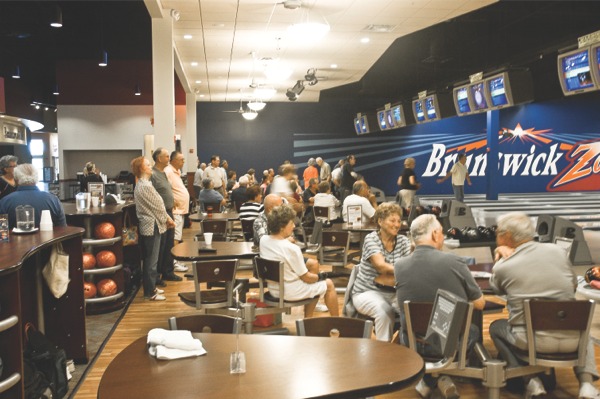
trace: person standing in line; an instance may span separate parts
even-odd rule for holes
[[[199,193],[202,188],[202,181],[204,173],[204,169],[206,169],[206,164],[204,163],[200,163],[200,161],[198,158],[198,167],[194,175],[193,187],[194,187],[195,198],[198,199]]]
[[[331,182],[331,166],[320,157],[316,158],[317,165],[318,165],[320,169],[319,178],[320,181],[324,181]]]
[[[173,229],[175,223],[167,213],[163,200],[150,181],[153,171],[149,160],[141,156],[134,159],[131,163],[132,172],[138,179],[135,189],[134,195],[136,207],[136,214],[139,221],[139,230],[143,253],[143,284],[144,298],[153,301],[165,301],[164,290],[156,288],[158,273],[157,268],[162,239],[166,232]]]
[[[399,194],[401,207],[406,209],[406,208],[419,205],[419,201],[416,195],[416,191],[422,186],[417,181],[414,169],[416,165],[416,162],[414,158],[410,157],[404,161],[404,169],[401,176],[398,179],[397,185],[401,187]]]
[[[317,163],[315,159],[314,158],[310,158],[307,163],[307,167],[304,171],[303,173],[304,189],[306,189],[309,187],[309,183],[310,179],[314,178],[318,179],[319,177],[319,172],[315,166]]]
[[[152,170],[152,175],[150,179],[154,187],[163,200],[166,211],[169,217],[173,219],[174,196],[171,185],[164,170],[169,164],[170,158],[169,153],[166,148],[159,147],[153,152],[152,156],[155,164]],[[158,270],[162,277],[157,281],[157,285],[162,286],[166,286],[163,280],[172,281],[180,281],[183,279],[174,273],[174,262],[171,254],[171,250],[174,245],[174,229],[167,229],[166,233],[161,235],[160,248],[158,262]]]
[[[190,195],[182,179],[181,170],[185,162],[185,157],[180,151],[173,151],[170,156],[170,164],[164,170],[171,185],[174,198],[173,217],[175,223],[174,236],[174,240],[177,244],[182,242],[182,234],[184,223],[185,215],[189,213],[189,209]],[[178,261],[174,261],[174,271],[179,272],[184,272],[188,271],[188,267],[184,264]]]
[[[466,154],[462,153],[458,155],[458,160],[453,166],[449,172],[447,173],[445,177],[436,180],[438,184],[443,182],[452,176],[452,186],[455,198],[460,202],[464,202],[464,186],[465,178],[469,185],[471,185],[471,181],[466,165],[467,158]]]

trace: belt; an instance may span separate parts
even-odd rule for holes
[[[396,292],[396,291],[395,287],[392,287],[385,285],[377,283],[374,283],[375,286],[379,289],[385,292],[389,292],[391,293]]]

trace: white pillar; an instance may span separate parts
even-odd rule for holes
[[[182,138],[182,150],[186,159],[186,163],[187,167],[185,168],[187,172],[195,172],[197,168],[197,160],[198,156],[197,141],[196,98],[195,93],[186,93],[186,127],[185,134]]]
[[[152,18],[152,57],[153,79],[153,102],[154,124],[154,149],[161,147],[165,148],[170,152],[174,150],[175,120],[174,66],[173,45],[173,20],[168,10],[162,10],[162,18]]]

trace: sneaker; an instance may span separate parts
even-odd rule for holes
[[[535,397],[537,396],[544,395],[547,393],[546,392],[543,385],[541,381],[538,377],[535,377],[531,379],[527,385],[526,392],[526,396],[525,394],[526,399],[530,399]]]
[[[162,279],[168,281],[181,281],[183,280],[182,277],[178,276],[177,275],[173,273],[169,273],[162,276]]]
[[[590,383],[582,383],[580,387],[579,394],[579,399],[593,399],[598,398],[600,397],[600,393],[596,387]]]
[[[318,312],[327,312],[329,311],[326,305],[321,303],[318,303],[315,308],[315,311]]]
[[[164,290],[156,288],[155,289],[154,293],[157,294],[164,294]]]
[[[174,271],[177,272],[187,272],[189,268],[184,264],[178,261],[174,261]]]
[[[164,295],[160,294],[156,293],[158,294],[154,294],[152,297],[148,298],[146,297],[145,299],[152,301],[165,301],[166,299],[166,297]]]
[[[431,388],[427,385],[423,379],[421,379],[417,385],[416,384],[415,389],[419,394],[422,398],[426,399],[430,397],[431,393]]]
[[[457,399],[461,396],[458,393],[457,389],[453,382],[451,378],[447,376],[441,376],[438,380],[437,387],[444,398],[449,399]]]

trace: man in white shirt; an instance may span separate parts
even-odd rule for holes
[[[195,197],[197,200],[200,191],[202,188],[202,183],[204,172],[206,168],[206,164],[204,163],[200,163],[198,168],[194,175],[194,180],[193,184],[195,193]]]
[[[331,166],[320,157],[316,157],[316,161],[320,169],[320,173],[319,177],[320,181],[325,181],[330,182],[331,180]]]
[[[314,197],[314,206],[323,207],[329,207],[329,217],[330,221],[334,221],[340,217],[339,212],[340,202],[331,192],[331,188],[329,182],[325,181],[321,181],[318,186],[319,192]]]
[[[452,175],[452,186],[455,198],[460,202],[464,202],[464,182],[466,178],[468,184],[471,185],[471,181],[466,165],[467,158],[466,154],[462,153],[458,155],[458,160],[444,178],[436,179],[437,183],[441,183],[448,179]]]
[[[170,163],[165,167],[164,171],[171,186],[174,199],[174,205],[172,210],[173,214],[173,219],[175,223],[174,236],[174,241],[177,243],[181,242],[185,215],[189,213],[189,207],[190,195],[181,177],[181,173],[185,160],[184,155],[178,151],[173,151],[170,156]],[[179,272],[184,272],[188,270],[188,267],[178,261],[174,261],[174,271]]]
[[[377,208],[377,204],[375,196],[370,193],[369,187],[364,180],[358,180],[353,185],[352,190],[352,194],[347,196],[343,202],[342,211],[342,215],[345,222],[348,222],[348,206],[360,205],[363,219],[363,224],[370,220],[371,220],[375,213],[375,209]],[[351,233],[351,242],[355,243],[360,241],[360,233]]]
[[[219,167],[220,163],[220,157],[217,155],[213,155],[211,158],[211,164],[204,170],[204,174],[203,178],[205,179],[207,178],[212,180],[214,185],[213,189],[217,191],[224,197],[225,193],[226,180],[223,176],[222,168]]]

